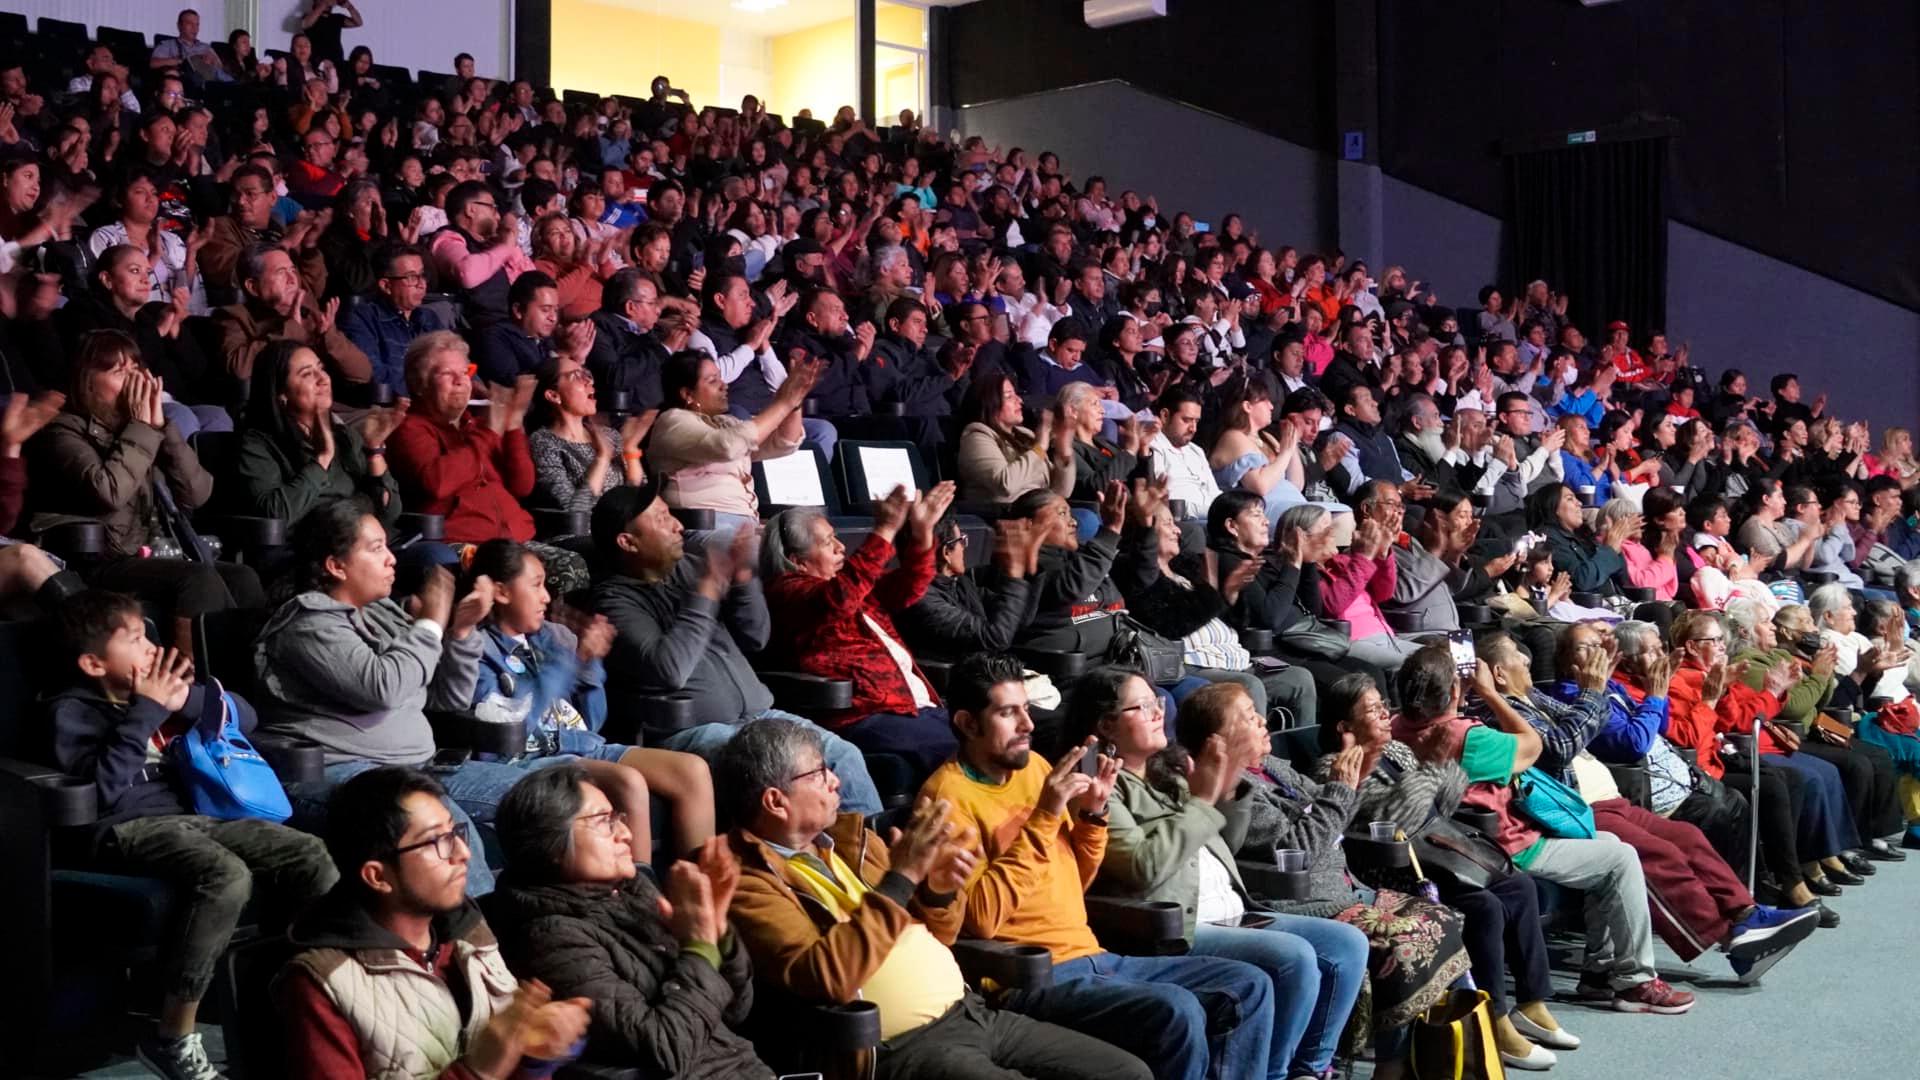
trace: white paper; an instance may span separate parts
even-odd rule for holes
[[[859,450],[869,496],[876,500],[884,499],[897,487],[904,487],[910,501],[917,498],[918,490],[909,452],[903,448],[861,446]]]
[[[801,450],[778,458],[764,459],[759,463],[765,478],[769,503],[779,506],[826,506],[826,501],[815,456],[810,450]]]

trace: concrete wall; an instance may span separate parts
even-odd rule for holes
[[[1332,238],[1321,233],[1322,201],[1332,177],[1326,161],[1313,151],[1259,133],[1243,125],[1117,82],[1103,82],[959,109],[959,124],[964,134],[983,136],[989,144],[1025,148],[1030,163],[1043,149],[1056,152],[1077,181],[1096,174],[1109,177],[1111,195],[1126,187],[1157,195],[1163,214],[1184,210],[1217,227],[1223,214],[1236,210],[1265,243],[1315,247]]]
[[[1452,200],[1388,176],[1382,183],[1384,264],[1402,264],[1414,279],[1423,281],[1448,306],[1474,306],[1479,288],[1498,279],[1502,238],[1501,220]]]
[[[1830,410],[1843,417],[1865,419],[1877,427],[1894,423],[1912,428],[1920,418],[1920,314],[1681,224],[1669,222],[1668,330],[1675,343],[1691,340],[1695,361],[1712,372],[1736,366],[1748,373],[1751,392],[1764,396],[1767,378],[1783,370],[1799,373],[1810,394],[1826,391],[1830,396]]]

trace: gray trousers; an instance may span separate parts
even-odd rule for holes
[[[1294,717],[1288,727],[1306,726],[1316,723],[1317,689],[1311,672],[1301,667],[1290,665],[1284,668],[1263,672],[1257,666],[1243,671],[1225,669],[1189,667],[1188,674],[1211,682],[1236,682],[1246,689],[1258,714],[1268,719],[1271,707],[1285,707]]]
[[[1015,1080],[1025,1077],[1035,1080],[1150,1080],[1152,1073],[1138,1058],[1102,1040],[1011,1012],[988,1008],[978,995],[970,992],[941,1018],[881,1044],[876,1068],[879,1080]]]
[[[1591,979],[1604,978],[1614,990],[1629,989],[1654,978],[1656,974],[1648,896],[1638,854],[1615,835],[1600,830],[1594,839],[1547,839],[1526,870],[1537,877],[1584,892],[1587,945],[1582,974]]]
[[[106,852],[110,867],[126,873],[164,880],[173,891],[171,918],[162,953],[162,989],[166,994],[187,1001],[200,1001],[210,984],[219,961],[250,897],[258,898],[263,923],[272,920],[282,924],[332,886],[338,875],[320,837],[262,820],[222,821],[202,816],[164,815],[131,820],[112,826]]]

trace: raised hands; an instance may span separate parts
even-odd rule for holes
[[[905,486],[896,486],[889,494],[874,504],[874,521],[873,532],[892,543],[899,530],[907,521],[910,506],[911,494]]]
[[[132,686],[132,694],[137,697],[144,697],[163,707],[169,715],[179,712],[186,704],[193,681],[193,662],[176,649],[157,650],[145,670],[135,669]]]
[[[994,564],[1007,578],[1018,579],[1037,572],[1039,553],[1045,538],[1044,532],[1032,528],[1026,520],[1014,518],[996,521],[993,556]]]
[[[493,1016],[471,1040],[463,1061],[471,1070],[482,1077],[506,1076],[516,1072],[523,1056],[543,1060],[566,1059],[571,1048],[585,1037],[591,1018],[591,1000],[583,997],[553,1001],[549,988],[538,980],[522,981],[511,1002]]]
[[[943,481],[923,493],[908,512],[908,521],[911,535],[917,548],[931,548],[934,544],[934,527],[940,521],[955,498],[955,484],[951,481]]]
[[[31,396],[18,392],[10,395],[0,416],[0,457],[17,457],[23,445],[59,413],[65,403],[65,395],[56,391]]]
[[[950,839],[955,835],[955,825],[950,819],[950,804],[945,798],[936,802],[922,795],[917,801],[905,829],[891,829],[889,853],[890,870],[901,874],[917,885],[925,883],[944,855]]]
[[[1106,489],[1099,494],[1098,500],[1100,521],[1102,530],[1118,534],[1128,519],[1128,510],[1130,499],[1128,489],[1122,482],[1116,480],[1109,483]]]
[[[447,628],[450,637],[456,640],[465,640],[478,625],[490,614],[494,601],[493,583],[487,575],[479,575],[474,581],[471,590],[453,606]]]
[[[384,447],[387,440],[404,419],[410,404],[409,398],[397,398],[391,408],[374,407],[354,425],[368,451]]]

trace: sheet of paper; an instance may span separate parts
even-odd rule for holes
[[[826,502],[816,458],[811,451],[803,450],[777,458],[765,459],[759,463],[764,473],[770,503],[780,506],[825,506]]]
[[[904,487],[910,500],[917,498],[918,490],[909,452],[903,448],[859,446],[862,467],[867,481],[867,490],[871,498],[877,500],[886,498],[896,487]]]

